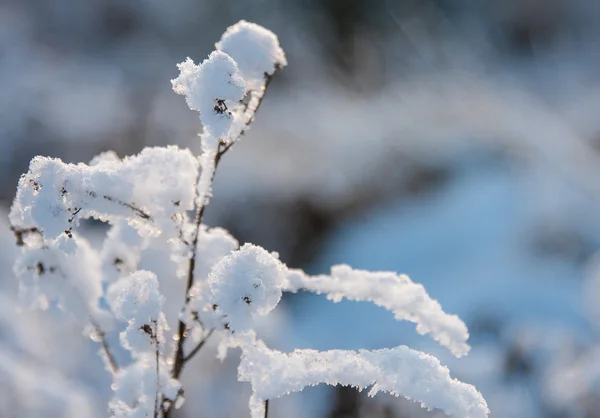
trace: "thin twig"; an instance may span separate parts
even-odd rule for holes
[[[140,218],[147,220],[152,221],[152,217],[147,213],[141,209],[131,204],[112,197],[110,196],[104,195],[103,198],[104,199],[117,204],[125,207],[131,210],[137,214]]]
[[[264,74],[265,82],[265,83],[263,87],[262,93],[258,100],[254,109],[251,109],[251,112],[248,119],[246,121],[246,126],[249,126],[254,120],[255,115],[256,113],[259,109],[261,105],[267,90],[272,80],[273,76],[266,73]],[[240,136],[243,135],[243,131],[240,135]]]
[[[154,414],[153,418],[158,418],[159,408],[160,403],[161,405],[160,385],[159,362],[159,351],[158,330],[157,321],[153,321],[155,328],[153,335],[151,335],[151,339],[154,340],[155,346],[156,373],[156,382],[155,399],[155,403]]]
[[[196,264],[196,251],[204,212],[206,205],[202,202],[197,209],[195,220],[195,229],[191,245],[192,253],[188,262],[187,279],[185,294],[185,299],[184,306],[187,306],[190,300],[189,292],[194,283],[194,272]],[[177,347],[173,371],[173,376],[176,380],[178,378],[186,361],[190,360],[190,356],[184,357],[184,343],[187,337],[186,326],[184,322],[179,320],[178,331],[179,339],[177,343]],[[216,171],[217,166],[222,156],[232,146],[227,146],[221,149],[222,143],[219,143],[219,149],[215,155],[214,164],[214,169],[211,178],[211,182],[213,181]]]
[[[269,410],[269,401],[268,399],[264,401],[265,412],[264,413],[264,418],[268,418]]]
[[[180,320],[178,326],[178,338],[172,374],[173,378],[178,379],[182,371],[184,366],[204,345],[206,341],[213,331],[212,329],[203,342],[199,343],[188,355],[184,355],[184,344],[187,337],[186,324]],[[250,111],[248,116],[245,121],[246,129],[241,130],[237,138],[228,142],[219,141],[219,146],[214,158],[214,168],[211,177],[211,184],[214,179],[218,165],[221,160],[223,155],[244,135],[247,128],[253,121],[256,112],[260,107],[272,78],[271,75],[265,74],[265,83],[262,89],[261,96],[258,98],[256,106]],[[196,250],[203,217],[206,204],[202,201],[197,208],[195,219],[195,229],[191,245],[192,252],[188,263],[187,278],[184,307],[189,303],[190,299],[189,292],[195,282],[194,272],[196,264]],[[169,418],[172,410],[173,401],[164,412],[164,418]],[[196,183],[196,188],[198,187],[199,177]],[[246,107],[245,111],[249,110]]]
[[[25,244],[24,237],[31,234],[38,234],[43,237],[43,232],[37,227],[27,227],[21,228],[14,226],[9,227],[15,236],[17,246],[24,246]],[[150,221],[153,221],[152,217],[148,213],[132,204],[112,197],[107,195],[103,195],[102,198],[106,200],[129,209],[142,219]],[[67,209],[72,215],[67,219],[70,224],[75,220],[76,216],[83,208],[79,207],[80,208]],[[96,191],[88,191],[87,194],[93,198],[97,197]],[[64,195],[69,192],[63,187],[61,193]],[[71,227],[66,231],[71,232]]]
[[[88,314],[91,323],[94,328],[96,334],[100,339],[100,343],[104,351],[109,365],[113,375],[117,374],[119,369],[115,358],[110,348],[106,339],[105,333],[92,314]]]
[[[198,344],[188,355],[184,357],[184,362],[188,361],[202,348],[213,333],[214,332],[214,328],[207,333],[207,334]]]

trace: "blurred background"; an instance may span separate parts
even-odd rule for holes
[[[88,161],[101,151],[113,149],[121,156],[138,153],[144,146],[175,144],[199,152],[198,118],[171,89],[169,80],[177,76],[176,64],[189,56],[197,62],[207,56],[225,28],[243,18],[274,30],[287,54],[289,67],[277,74],[252,129],[220,165],[206,222],[225,227],[242,242],[252,242],[278,252],[288,266],[304,268],[311,273],[327,273],[331,264],[346,263],[361,269],[398,271],[425,285],[430,295],[468,324],[473,352],[459,360],[416,334],[412,326],[395,322],[390,313],[367,304],[346,302],[334,304],[317,295],[287,295],[267,329],[270,344],[279,349],[385,348],[403,344],[437,355],[455,377],[478,386],[496,418],[600,417],[600,260],[600,120],[600,3],[591,0],[118,0],[4,0],[0,2],[0,195],[3,210],[0,238],[0,417],[104,417],[111,383],[95,353],[99,347],[84,337],[79,326],[54,314],[18,310],[11,266],[16,251],[6,218],[19,178],[34,155],[50,155],[71,162]],[[440,411],[424,411],[416,404],[384,395],[371,399],[351,388],[318,387],[271,402],[271,417],[386,418],[441,417]],[[247,417],[248,385],[236,383],[234,355],[220,365],[211,347],[184,373],[187,401],[176,417]]]

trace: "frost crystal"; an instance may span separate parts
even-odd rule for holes
[[[260,89],[264,82],[265,74],[272,75],[277,68],[281,68],[287,65],[287,61],[284,52],[279,44],[278,38],[274,33],[259,25],[242,20],[227,29],[219,42],[215,45],[217,49],[226,53],[236,61],[242,75],[247,85],[248,90]]]
[[[285,287],[285,291],[296,292],[301,289],[327,295],[328,299],[338,302],[344,298],[349,300],[360,301],[370,301],[393,312],[397,320],[408,320],[417,324],[417,331],[421,334],[431,334],[433,338],[449,349],[458,357],[467,354],[470,348],[466,342],[469,336],[466,325],[455,315],[446,314],[438,302],[430,298],[423,286],[412,282],[407,275],[399,275],[393,272],[373,272],[353,269],[346,265],[338,265],[331,268],[331,275],[308,276],[299,270],[290,270]]]
[[[286,268],[274,255],[255,245],[245,244],[239,250],[224,258],[214,267],[209,276],[208,282],[212,295],[212,301],[216,305],[218,312],[225,316],[223,320],[229,329],[235,332],[242,332],[250,330],[252,325],[251,318],[257,315],[266,315],[275,308],[282,296],[282,285],[285,278]]]
[[[229,109],[245,96],[245,83],[234,60],[224,52],[215,51],[199,65],[195,65],[190,58],[178,65],[180,76],[171,81],[175,92],[185,96],[190,109],[198,111],[206,131],[214,138],[226,137],[235,115]]]

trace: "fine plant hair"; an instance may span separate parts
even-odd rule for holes
[[[186,366],[210,339],[219,339],[218,357],[223,358],[230,346],[242,349],[237,378],[252,385],[249,409],[253,418],[267,417],[269,401],[320,383],[352,386],[360,390],[368,388],[370,397],[381,391],[417,401],[425,408],[437,408],[454,417],[487,418],[489,411],[481,394],[472,386],[452,378],[447,368],[431,355],[403,346],[378,350],[338,350],[322,351],[299,349],[287,354],[270,348],[257,336],[255,320],[269,314],[280,302],[283,292],[307,291],[322,294],[335,303],[343,299],[371,302],[392,312],[397,320],[413,321],[419,334],[426,334],[460,358],[469,351],[467,326],[456,316],[445,313],[439,303],[428,295],[423,286],[393,272],[368,272],[342,265],[332,266],[330,274],[312,276],[281,263],[277,254],[248,243],[241,245],[224,229],[203,225],[204,212],[211,199],[213,178],[221,161],[251,126],[274,75],[288,64],[275,34],[256,24],[241,21],[227,29],[209,57],[197,65],[189,58],[178,65],[180,75],[172,81],[173,91],[184,96],[190,109],[198,111],[203,127],[200,157],[176,146],[145,148],[140,154],[121,159],[111,152],[100,154],[88,164],[66,164],[59,159],[38,156],[31,160],[28,172],[21,176],[10,216],[11,226],[21,251],[13,269],[19,280],[19,297],[25,305],[42,309],[56,306],[84,322],[89,336],[99,345],[99,353],[112,377],[114,395],[108,406],[110,417],[168,417],[184,403],[184,389],[179,380]],[[108,223],[111,227],[99,250],[77,231],[81,219],[92,218]],[[160,287],[171,280],[184,281],[186,290],[177,301],[167,300]],[[169,325],[164,307],[181,302],[178,321]],[[169,263],[144,264],[145,255],[163,253]]]

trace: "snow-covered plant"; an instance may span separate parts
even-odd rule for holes
[[[370,301],[393,312],[396,319],[414,322],[418,333],[428,334],[459,358],[469,352],[467,327],[457,316],[444,313],[439,303],[429,297],[424,287],[396,273],[359,271],[345,265],[333,266],[330,275],[309,276],[282,263],[276,254],[251,244],[240,245],[226,230],[204,226],[203,213],[211,198],[213,177],[220,161],[251,125],[274,73],[288,64],[276,36],[262,26],[242,21],[228,28],[208,58],[196,65],[190,58],[178,65],[180,75],[172,81],[173,91],[184,96],[190,108],[198,111],[204,128],[201,135],[202,153],[198,158],[188,150],[175,147],[146,148],[138,155],[121,159],[109,151],[93,159],[90,164],[67,164],[56,158],[35,157],[20,181],[9,218],[21,252],[13,270],[20,279],[20,298],[25,304],[45,309],[54,305],[84,321],[113,379],[114,396],[108,408],[112,417],[167,417],[184,402],[184,391],[179,381],[185,366],[210,338],[220,338],[219,356],[224,356],[228,347],[242,348],[238,378],[252,384],[251,411],[253,418],[267,416],[269,400],[320,383],[368,388],[371,397],[381,390],[417,401],[427,408],[438,408],[456,417],[482,418],[488,415],[487,403],[474,387],[452,378],[447,370],[435,357],[403,346],[383,350],[335,351],[296,350],[290,354],[272,350],[259,338],[255,330],[256,319],[268,315],[280,302],[283,292],[307,291],[323,294],[336,303],[342,299]],[[165,285],[177,280],[186,283],[178,323],[169,325],[165,311]],[[111,225],[100,249],[95,248],[77,230],[81,219],[95,218]],[[145,263],[141,262],[160,253],[169,263]]]

